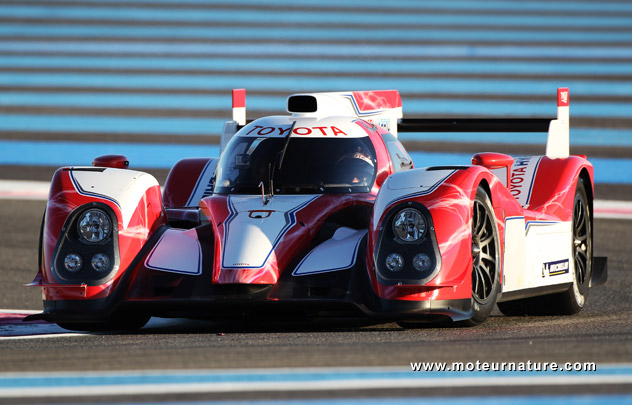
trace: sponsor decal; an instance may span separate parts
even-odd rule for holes
[[[569,106],[569,89],[567,88],[561,88],[559,89],[558,90],[558,107],[565,107]]]
[[[382,127],[388,131],[390,131],[390,127],[391,121],[389,118],[365,118],[365,120],[372,124],[376,126]]]
[[[264,219],[270,217],[270,215],[274,212],[276,211],[272,210],[250,210],[249,213],[249,218],[258,219]]]
[[[554,276],[569,273],[569,260],[567,259],[551,262],[547,262],[542,264],[542,277],[549,276]]]
[[[510,177],[508,180],[508,186],[509,190],[513,196],[522,206],[526,206],[529,202],[534,179],[541,157],[516,157],[512,166]]]
[[[313,127],[295,127],[291,134],[301,136],[347,136],[347,133],[335,126],[315,126]],[[267,126],[255,125],[251,130],[246,133],[246,135],[267,136],[287,136],[288,133],[291,127],[285,127]]]

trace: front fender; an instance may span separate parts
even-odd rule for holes
[[[166,220],[162,206],[160,188],[155,178],[147,173],[122,169],[89,167],[79,168],[59,168],[53,176],[47,204],[42,237],[42,259],[39,277],[45,300],[100,298],[106,296],[111,288],[115,286],[121,275],[130,265],[148,239]],[[101,243],[92,244],[81,241],[78,236],[77,223],[82,213],[91,208],[100,209],[110,217],[112,224],[110,236]],[[104,253],[113,261],[108,273],[95,275],[90,266],[91,259],[96,252]],[[62,267],[64,258],[67,253],[77,253],[82,259],[82,267],[74,274],[67,273]]]
[[[472,203],[479,185],[484,182],[492,189],[503,187],[499,180],[488,169],[478,166],[457,166],[451,167],[423,168],[397,173],[389,177],[378,194],[373,214],[369,236],[368,263],[372,263],[369,273],[375,291],[381,298],[409,300],[462,299],[471,298],[471,229]],[[379,251],[386,230],[393,225],[389,223],[394,211],[417,204],[425,208],[429,226],[427,239],[435,239],[438,253],[434,260],[441,266],[431,279],[415,284],[402,280],[401,284],[386,285],[380,281],[378,274],[382,264],[376,261],[382,256]]]

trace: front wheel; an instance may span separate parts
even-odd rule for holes
[[[139,314],[129,314],[124,316],[120,315],[104,321],[88,322],[56,322],[62,328],[74,331],[91,332],[133,332],[140,329],[149,321],[150,317],[149,315]]]
[[[471,300],[473,312],[472,318],[461,322],[467,326],[474,326],[482,323],[488,318],[496,303],[499,287],[500,259],[499,251],[500,251],[498,232],[493,208],[490,200],[484,189],[479,187],[474,200],[472,218],[472,296]]]

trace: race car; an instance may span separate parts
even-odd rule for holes
[[[122,330],[142,327],[151,316],[219,320],[310,320],[329,317],[364,318],[413,328],[426,322],[449,322],[472,326],[485,322],[496,304],[504,314],[575,314],[585,306],[589,288],[607,280],[606,258],[593,257],[593,165],[583,156],[569,156],[569,91],[560,88],[556,119],[450,119],[403,118],[401,96],[394,90],[292,94],[287,101],[288,116],[272,116],[246,121],[245,89],[233,90],[233,119],[223,126],[220,157],[181,159],[169,172],[163,191],[153,175],[129,169],[129,161],[122,155],[99,156],[90,167],[61,167],[53,176],[40,238],[39,271],[31,285],[42,287],[44,311],[27,319],[44,319],[75,330]],[[481,132],[549,132],[545,155],[513,157],[493,152],[476,153],[470,165],[417,167],[397,137],[400,132]]]

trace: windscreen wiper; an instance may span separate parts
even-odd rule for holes
[[[285,140],[285,142],[281,155],[279,165],[279,170],[281,170],[284,159],[289,143],[291,136],[292,133],[297,122],[295,121],[294,121],[291,126],[288,134]]]

